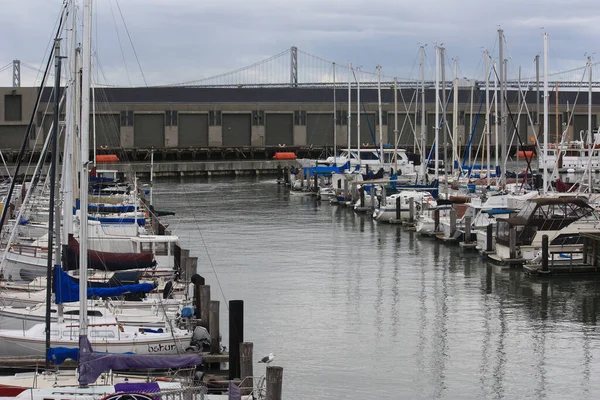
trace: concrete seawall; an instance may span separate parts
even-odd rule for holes
[[[154,177],[161,177],[209,176],[265,175],[273,175],[277,173],[278,167],[282,168],[287,167],[300,165],[294,160],[249,160],[239,161],[193,161],[171,162],[154,162]],[[150,162],[139,162],[129,163],[119,162],[117,163],[98,163],[96,167],[99,170],[117,170],[119,173],[130,174],[134,171],[138,177],[149,177],[150,173]],[[15,165],[8,165],[11,175],[14,175]],[[49,165],[45,164],[41,175],[45,175],[48,169]],[[6,179],[8,177],[3,167],[0,176]],[[28,179],[33,173],[33,169],[26,172]],[[19,175],[22,177],[24,169],[22,167]]]

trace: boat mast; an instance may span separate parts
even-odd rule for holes
[[[548,162],[547,164],[548,151],[548,103],[548,34],[544,32],[544,59],[543,70],[544,78],[543,86],[544,99],[543,134],[543,161],[544,159],[543,168],[543,194],[547,195],[548,175]],[[556,149],[557,158],[559,149]]]
[[[434,177],[437,181],[439,177],[438,167],[439,169],[439,135],[440,115],[439,104],[440,100],[439,93],[439,81],[440,47],[436,45],[435,66],[435,137],[434,141],[435,153],[434,152],[435,168]]]
[[[337,155],[337,118],[336,95],[336,64],[334,61],[332,65],[333,73],[333,147],[334,163]]]
[[[421,176],[424,177],[426,172],[426,126],[425,97],[425,47],[421,46],[421,107]]]
[[[87,336],[87,299],[88,231],[87,227],[88,213],[88,186],[89,142],[90,94],[91,72],[91,46],[92,24],[92,0],[86,0],[84,7],[83,39],[82,46],[82,89],[81,94],[82,102],[81,107],[80,144],[81,148],[80,155],[81,164],[80,179],[80,211],[79,276],[79,302],[80,306],[79,315],[79,331],[80,339]]]
[[[501,105],[501,118],[500,116],[501,132],[500,142],[501,150],[501,183],[504,188],[506,185],[506,144],[507,140],[506,121],[506,105],[504,99],[504,88],[506,78],[504,75],[504,67],[503,44],[504,38],[502,29],[498,29],[499,41],[499,53],[500,75],[500,83]]]
[[[495,166],[497,167],[499,164],[499,138],[498,119],[499,121],[498,114],[498,81],[497,66],[496,62],[493,63],[494,77],[494,112],[495,116],[494,120],[495,136]],[[496,175],[496,185],[498,185],[499,180],[500,176]]]
[[[58,148],[59,120],[60,110],[60,87],[61,65],[60,43],[61,39],[55,39],[54,46],[55,71],[54,98],[53,124],[51,142],[51,161],[49,175],[49,187],[50,191],[49,206],[48,236],[47,253],[47,266],[46,307],[45,319],[46,327],[45,335],[46,347],[46,364],[49,365],[49,353],[51,342],[51,328],[50,330],[51,319],[52,274],[53,268],[61,268],[56,264],[56,260],[60,260],[60,250],[53,254],[54,246],[54,237],[59,238],[54,225],[60,229],[60,224],[58,220],[55,221],[56,172],[59,155],[57,154]]]
[[[489,185],[491,172],[490,171],[490,125],[489,121],[490,115],[490,101],[489,92],[490,94],[489,79],[490,69],[489,62],[490,60],[489,53],[487,50],[484,52],[485,62],[485,68],[486,80],[485,87],[486,109],[486,118],[485,123],[486,139],[487,161],[487,172],[486,176],[488,185]]]
[[[357,157],[359,165],[360,170],[361,158],[361,151],[360,153],[361,148],[360,121],[361,117],[360,108],[360,67],[356,67],[356,71],[357,93]]]
[[[351,84],[352,68],[352,64],[348,62],[348,104],[347,127],[347,139],[348,161],[350,160],[351,142]]]
[[[444,170],[445,183],[446,193],[447,193],[448,188],[447,184],[448,180],[447,171],[447,145],[448,133],[446,127],[447,127],[446,100],[446,91],[445,68],[445,48],[441,46],[440,53],[441,58],[440,62],[441,66],[442,86],[442,118],[443,123],[441,127],[444,140],[443,152]]]
[[[452,165],[454,165],[454,162],[458,160],[458,101],[459,89],[458,66],[458,61],[455,57],[454,64],[454,79],[453,102],[453,125],[452,154]],[[449,166],[445,164],[445,168],[449,168]]]
[[[385,162],[383,150],[383,132],[382,115],[381,92],[381,66],[379,65],[377,66],[378,76],[378,113],[379,135],[380,159],[381,166],[383,167]]]
[[[588,55],[589,82],[588,93],[588,142],[590,145],[590,160],[592,156],[594,156],[595,151],[595,147],[596,141],[594,136],[593,138],[592,120],[592,61],[592,57]],[[592,178],[591,170],[588,170],[588,192],[592,194],[592,185],[593,181]]]
[[[397,164],[398,142],[398,118],[397,95],[397,79],[395,76],[394,81],[394,153],[393,158],[394,170],[397,174]]]

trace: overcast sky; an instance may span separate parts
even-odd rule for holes
[[[447,76],[452,77],[451,62],[458,57],[459,76],[484,79],[483,52],[486,48],[497,59],[499,26],[505,31],[505,58],[509,59],[509,76],[516,77],[520,65],[523,78],[534,76],[534,56],[543,52],[543,31],[549,34],[549,70],[557,72],[585,66],[587,52],[600,61],[597,38],[600,31],[600,8],[595,0],[505,0],[501,1],[381,0],[374,2],[353,0],[95,0],[94,48],[101,68],[96,67],[95,80],[101,83],[124,86],[161,85],[200,80],[237,69],[265,59],[295,46],[299,49],[299,75],[301,81],[326,79],[331,76],[332,66],[310,55],[338,63],[338,79],[346,79],[341,70],[350,61],[367,72],[374,72],[377,64],[381,65],[384,77],[419,79],[419,45],[426,45],[427,78],[432,79],[436,43],[445,47],[448,67]],[[34,84],[36,73],[26,66],[38,67],[43,64],[56,25],[62,0],[0,0],[0,35],[3,39],[0,48],[0,68],[17,59],[23,61],[22,82],[24,86]],[[217,83],[249,83],[269,80],[286,81],[289,76],[289,55],[285,54],[269,64],[210,82]],[[0,85],[12,85],[12,68],[0,72]],[[580,80],[579,72],[559,74],[556,79]],[[145,81],[135,58],[137,53]]]

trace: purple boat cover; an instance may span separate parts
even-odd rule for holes
[[[229,395],[228,400],[241,400],[241,391],[239,387],[232,381],[229,381]]]
[[[116,383],[114,386],[116,392],[137,393],[156,393],[160,391],[160,388],[157,382],[141,383],[134,383],[124,382],[122,383]]]
[[[81,336],[79,340],[79,383],[82,385],[87,385],[95,382],[102,373],[111,370],[145,369],[148,368],[173,368],[190,367],[202,364],[203,360],[202,356],[196,354],[174,355],[148,355],[126,354],[102,353],[94,353],[91,344],[86,336]]]

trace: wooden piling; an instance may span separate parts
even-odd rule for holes
[[[510,259],[515,259],[516,257],[516,229],[513,227],[511,227],[509,233],[509,255]]]
[[[210,285],[200,285],[200,306],[201,314],[200,312],[201,325],[208,330],[210,329],[210,297],[211,299],[210,290]]]
[[[344,186],[343,191],[344,201],[347,201],[349,197],[349,183],[347,179],[344,179]]]
[[[385,206],[386,204],[387,199],[386,192],[387,192],[386,188],[384,184],[382,184],[382,199],[380,203],[380,206]]]
[[[301,183],[301,188],[304,188],[304,183],[305,178],[304,173],[304,168],[301,167],[299,170],[300,179]]]
[[[229,305],[229,379],[232,380],[236,378],[240,378],[240,359],[239,344],[244,341],[244,328],[243,324],[244,316],[244,302],[241,300],[230,300]]]
[[[466,216],[465,219],[465,231],[464,235],[465,235],[463,242],[467,244],[470,244],[471,240],[471,216]]]
[[[239,344],[240,348],[240,367],[242,386],[242,394],[246,395],[250,394],[253,388],[253,343],[249,342],[243,342]]]
[[[450,211],[450,227],[449,238],[453,237],[456,231],[456,227],[457,215],[456,211],[453,207]]]
[[[365,207],[365,190],[364,186],[359,189],[360,197],[360,207],[363,208]]]
[[[211,354],[216,354],[220,353],[220,302],[212,300],[211,299],[209,309],[209,332],[211,336]]]
[[[397,197],[396,198],[396,210],[395,212],[396,216],[395,217],[397,221],[400,221],[401,219],[401,197],[399,196]]]
[[[439,232],[440,218],[440,214],[439,209],[436,208],[434,211],[434,230],[437,234]]]
[[[493,226],[491,223],[487,225],[486,232],[486,251],[491,253],[493,250]]]
[[[543,235],[542,238],[542,261],[541,266],[542,264],[541,272],[544,273],[548,273],[549,271],[548,263],[549,245],[549,239],[548,235]]]
[[[201,320],[201,309],[202,305],[200,285],[196,283],[194,285],[194,300],[195,318],[199,320]]]
[[[352,185],[352,192],[351,190],[352,201],[355,202],[359,195],[358,192],[358,184],[357,182],[353,182]]]
[[[411,197],[409,199],[409,221],[411,224],[414,223],[415,219],[415,204],[414,199],[415,198]]]
[[[375,187],[373,186],[371,186],[370,195],[371,211],[372,213],[375,209]]]
[[[283,372],[283,368],[278,366],[268,366],[266,369],[266,400],[282,400],[282,390]]]

